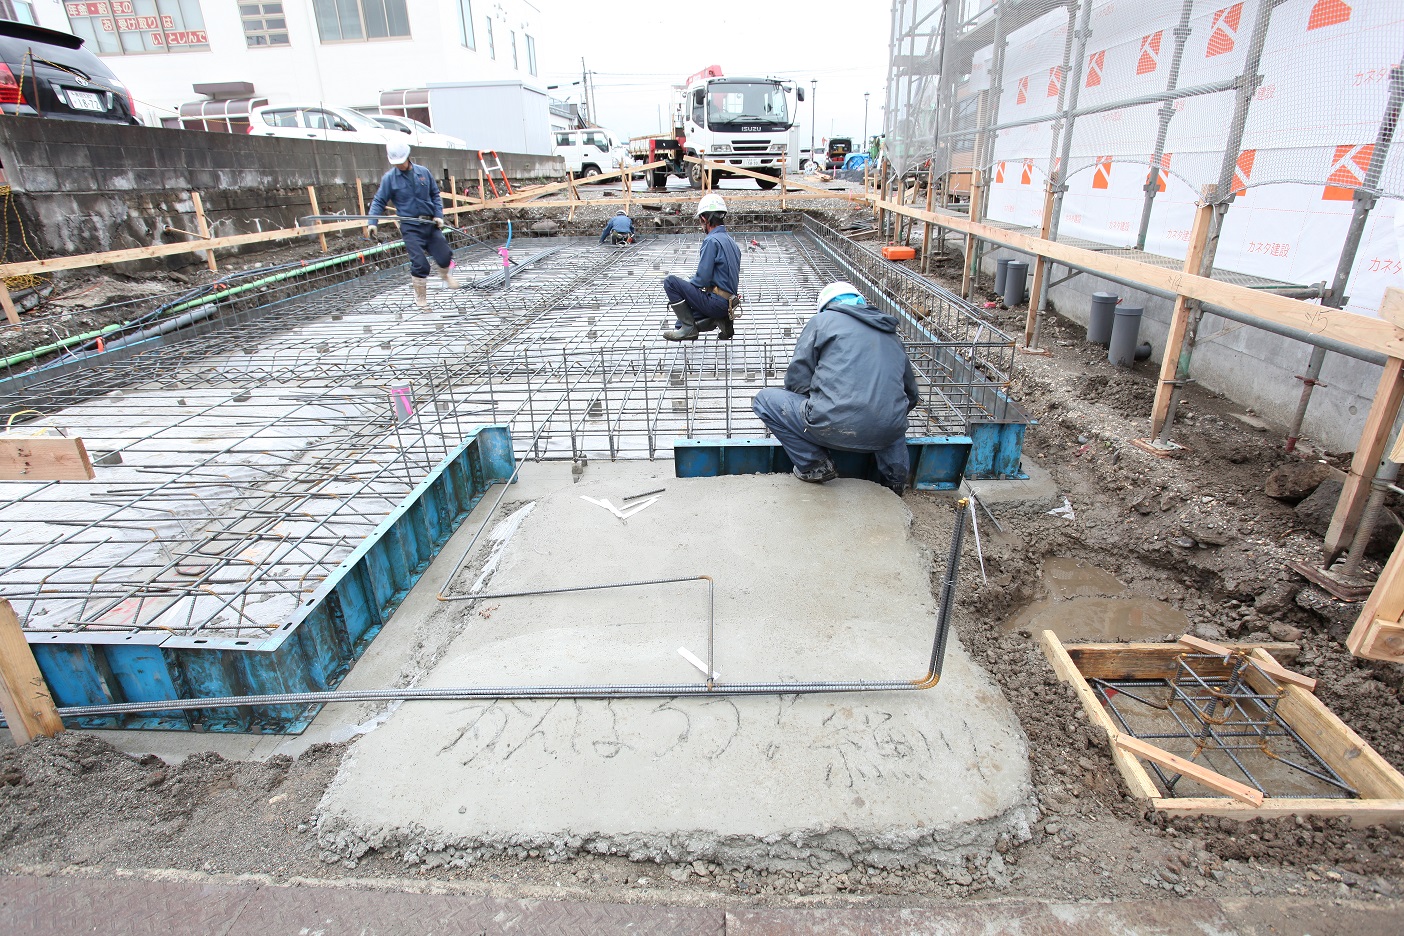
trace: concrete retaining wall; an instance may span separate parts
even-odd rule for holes
[[[1191,372],[1195,382],[1236,402],[1286,429],[1299,403],[1302,383],[1296,376],[1304,373],[1312,350],[1309,345],[1207,313],[1201,319]],[[1303,428],[1304,437],[1331,451],[1353,451],[1358,443],[1380,374],[1378,366],[1328,352],[1318,388],[1314,391]],[[1050,288],[1049,299],[1057,313],[1083,326],[1087,324],[1093,292],[1110,292],[1123,298],[1122,306],[1143,306],[1140,340],[1152,342],[1152,361],[1136,365],[1154,375],[1158,370],[1169,329],[1172,301],[1143,293],[1089,274],[1081,274]],[[1005,248],[991,248],[981,254],[982,288],[990,289],[997,260],[1003,256],[1027,261],[1032,272],[1033,257]],[[1055,264],[1051,280],[1066,277],[1068,268]]]
[[[11,262],[30,258],[18,238],[20,224],[32,250],[42,257],[146,246],[183,238],[161,232],[166,226],[196,231],[191,191],[201,193],[215,237],[293,226],[297,217],[311,214],[306,186],[316,185],[321,212],[357,212],[356,181],[361,180],[368,203],[386,167],[382,146],[39,119],[0,120],[0,157],[11,191],[13,210],[6,211]],[[475,186],[479,167],[477,151],[422,149],[413,157],[436,174],[445,188],[450,177]],[[549,181],[565,178],[560,158],[501,154],[503,166],[514,183]],[[193,255],[173,258],[175,266],[193,262]]]

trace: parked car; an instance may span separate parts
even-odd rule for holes
[[[128,124],[140,124],[130,92],[95,54],[83,48],[84,40],[72,34],[7,20],[0,20],[0,109],[5,115],[41,117]]]
[[[853,149],[852,138],[831,138],[828,142],[824,163],[824,167],[829,170],[837,170],[842,168],[847,157]]]
[[[402,138],[398,132],[384,128],[367,116],[349,109],[321,104],[278,104],[254,108],[249,114],[249,135],[314,139],[345,142],[361,142],[382,145]]]
[[[620,169],[622,160],[628,159],[628,151],[611,132],[600,128],[589,128],[580,130],[556,131],[554,135],[553,155],[563,157],[567,171],[583,177],[591,177],[605,172]]]
[[[468,146],[463,139],[435,131],[430,127],[416,120],[404,117],[384,115],[370,115],[372,120],[386,129],[409,135],[412,146],[419,147],[466,150]]]

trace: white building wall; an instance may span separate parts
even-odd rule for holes
[[[274,103],[314,102],[357,107],[378,105],[381,91],[424,87],[433,82],[511,79],[542,87],[529,72],[526,36],[535,35],[540,13],[527,0],[472,0],[477,49],[463,46],[457,0],[407,0],[411,38],[322,43],[310,0],[284,0],[290,43],[287,48],[247,47],[237,0],[198,0],[208,36],[209,51],[103,55],[103,59],[134,94],[143,120],[154,125],[174,113],[179,104],[201,99],[191,88],[198,83],[245,81],[254,84],[256,94]],[[63,0],[32,0],[39,25],[72,32]],[[492,17],[496,59],[489,55],[485,21]],[[510,38],[515,31],[518,65],[514,69]]]

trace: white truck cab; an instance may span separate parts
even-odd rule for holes
[[[588,128],[584,129],[556,131],[554,137],[553,154],[564,158],[566,170],[582,177],[589,177],[619,169],[622,160],[627,158],[627,150],[612,132],[601,128]]]

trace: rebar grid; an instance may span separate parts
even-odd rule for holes
[[[656,236],[623,250],[574,239],[521,249],[509,290],[468,287],[453,293],[431,278],[429,311],[415,310],[402,267],[296,295],[279,292],[267,306],[241,310],[187,337],[163,336],[58,368],[0,399],[6,412],[37,408],[47,415],[36,422],[82,438],[101,468],[93,483],[0,482],[0,581],[27,629],[53,632],[106,631],[257,639],[269,635],[477,424],[510,426],[520,458],[651,458],[669,455],[674,437],[760,436],[766,431],[749,409],[755,390],[780,381],[821,286],[843,275],[809,233],[742,234],[744,315],[731,342],[666,343],[661,279],[667,272],[691,273],[698,245],[695,236]],[[913,436],[962,433],[972,418],[999,418],[980,402],[999,395],[968,362],[987,360],[1008,337],[978,325],[960,341],[940,340],[906,320],[903,329],[927,402],[911,415]],[[459,252],[459,279],[491,286],[501,269],[497,254],[471,247]],[[895,302],[876,285],[878,302]]]
[[[1173,677],[1156,679],[1090,679],[1090,685],[1124,731],[1133,737],[1176,748],[1190,747],[1188,751],[1172,751],[1235,779],[1239,778],[1265,795],[1313,798],[1358,798],[1359,793],[1322,759],[1276,710],[1285,690],[1245,652],[1236,652],[1226,659],[1216,655],[1178,653]],[[1182,777],[1154,763],[1149,763],[1167,794],[1173,796]],[[1208,677],[1201,670],[1220,669],[1228,662],[1229,675]],[[1117,705],[1122,696],[1138,705],[1132,712]]]

